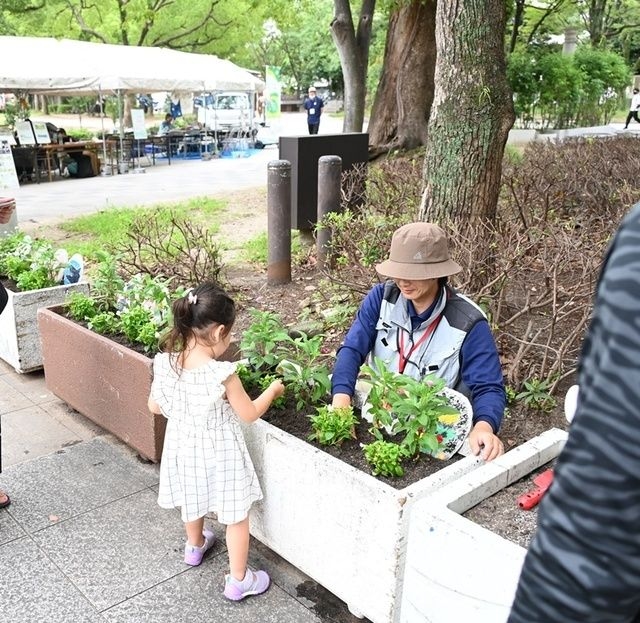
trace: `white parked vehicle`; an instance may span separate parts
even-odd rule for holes
[[[254,109],[251,95],[247,92],[237,91],[224,91],[194,98],[194,104],[197,109],[198,121],[208,129],[217,133],[219,138],[230,137],[243,138],[254,138],[257,132],[254,117]]]

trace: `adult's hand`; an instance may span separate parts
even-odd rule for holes
[[[500,439],[494,434],[491,425],[484,421],[480,421],[474,426],[469,435],[469,443],[471,450],[474,455],[480,455],[486,461],[490,461],[504,453],[504,446]]]
[[[348,394],[338,393],[333,396],[332,405],[334,408],[347,407],[351,406],[351,398]]]

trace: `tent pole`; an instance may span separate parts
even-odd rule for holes
[[[101,88],[102,87],[98,86],[99,106],[99,112],[101,120],[101,127],[103,147],[103,152],[104,174],[107,175],[110,173],[106,173],[109,171],[107,162],[106,140],[104,124],[104,120],[103,101]]]
[[[121,90],[118,88],[116,92],[118,100],[119,126],[119,133],[120,155],[118,163],[118,170],[120,174],[121,172],[120,163],[125,161],[123,160],[124,156],[124,145],[123,147],[124,139],[123,114],[122,95]]]

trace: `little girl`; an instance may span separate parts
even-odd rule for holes
[[[231,572],[225,577],[224,596],[235,601],[265,592],[271,582],[266,572],[248,570],[249,526],[248,513],[252,503],[262,498],[262,492],[244,440],[238,417],[245,422],[253,422],[265,413],[272,401],[284,393],[284,385],[276,380],[255,400],[250,399],[235,372],[236,364],[218,360],[228,347],[235,316],[235,305],[232,299],[215,284],[204,283],[173,303],[174,326],[161,344],[163,352],[156,355],[153,366],[154,376],[148,403],[151,412],[163,414],[168,420],[161,463],[158,503],[163,508],[180,507],[187,534],[184,558],[186,564],[197,566],[214,543],[214,533],[204,528],[204,514],[215,511],[220,523],[227,525],[226,538]]]

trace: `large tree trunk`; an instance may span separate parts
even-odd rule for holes
[[[466,219],[471,222],[475,220],[494,220],[498,197],[504,147],[515,117],[510,89],[507,84],[504,42],[506,16],[504,0],[459,0],[455,2],[438,2],[436,17],[436,34],[437,54],[435,74],[435,92],[428,128],[423,194],[420,209],[420,220]]]
[[[436,57],[435,30],[436,0],[412,0],[409,4],[400,5],[390,16],[382,74],[376,94],[368,127],[370,145],[374,152],[382,152],[397,148],[410,149],[425,144],[427,135],[427,123],[433,98],[435,61]]]
[[[375,7],[375,0],[362,0],[357,30],[354,27],[349,0],[334,0],[334,17],[331,23],[331,33],[340,59],[343,75],[345,88],[344,93],[344,107],[345,113],[343,125],[343,132],[362,132],[364,117],[369,48],[370,44],[373,14]]]

